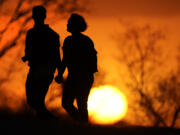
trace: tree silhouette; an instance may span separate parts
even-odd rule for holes
[[[125,72],[125,81],[124,79],[125,84],[130,91],[132,95],[134,95],[133,105],[129,105],[129,107],[133,108],[134,111],[141,109],[141,112],[144,112],[146,117],[150,123],[152,125],[157,126],[161,125],[163,126],[167,126],[167,124],[164,119],[160,111],[162,106],[157,106],[156,104],[158,100],[157,97],[156,99],[158,93],[154,90],[154,88],[156,84],[159,80],[158,69],[160,69],[161,64],[162,64],[160,60],[161,56],[160,41],[166,38],[165,37],[165,36],[161,30],[157,29],[153,29],[150,25],[146,25],[142,26],[125,24],[125,28],[126,28],[125,32],[123,34],[119,34],[117,38],[118,42],[118,50],[120,55],[117,58],[121,66],[125,66],[126,71]],[[139,112],[136,114],[140,116]],[[136,108],[138,105],[138,109]],[[163,102],[160,103],[163,104]]]
[[[160,80],[158,84],[158,89],[161,94],[159,96],[159,100],[160,98],[162,102],[163,101],[167,104],[168,104],[171,109],[172,107],[173,112],[168,115],[167,117],[170,117],[172,120],[170,126],[173,127],[175,126],[180,112],[180,91],[179,93],[180,87],[180,54],[178,54],[177,58],[178,66],[177,71],[173,72],[173,71],[169,73],[169,75]],[[180,45],[178,49],[178,52],[180,52]],[[167,113],[169,110],[169,108],[167,108],[166,111]]]

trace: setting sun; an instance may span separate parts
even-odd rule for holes
[[[105,86],[101,86],[96,88],[93,88],[90,93],[90,95],[88,101],[89,118],[92,123],[103,124],[112,124],[117,122],[122,119],[125,115],[127,111],[127,101],[124,95],[120,91],[118,88],[106,85]]]

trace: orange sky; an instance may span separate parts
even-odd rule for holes
[[[122,23],[126,22],[139,25],[149,24],[156,28],[161,28],[166,35],[166,39],[160,43],[163,44],[164,55],[167,55],[165,64],[166,68],[160,70],[165,73],[173,69],[176,65],[175,61],[175,57],[177,53],[177,47],[180,43],[179,35],[180,35],[180,0],[89,0],[87,5],[88,13],[81,13],[85,18],[88,24],[88,29],[85,33],[94,41],[95,47],[98,52],[98,62],[99,66],[106,74],[105,80],[107,84],[115,85],[120,88],[123,92],[128,93],[125,88],[125,86],[121,83],[121,79],[120,75],[123,71],[121,66],[119,66],[119,62],[114,58],[120,53],[117,50],[118,41],[113,38],[118,33],[123,33],[124,29]],[[11,92],[6,95],[10,99],[15,96],[19,98],[13,99],[17,102],[21,102],[21,99],[24,99],[24,85],[28,68],[26,64],[24,64],[20,61],[20,57],[16,58],[15,65],[18,65],[19,70],[12,76],[12,80],[7,83],[5,83],[2,87]],[[12,60],[11,58],[15,56],[18,49],[22,50],[19,55],[23,55],[23,49],[19,46],[7,53],[5,58],[0,59],[0,73],[5,74],[7,68]],[[67,18],[58,21],[52,24],[48,21],[48,17],[46,23],[50,23],[50,25],[54,30],[60,34],[60,38],[61,44],[65,37],[70,34],[66,30],[66,26]],[[10,0],[10,5],[13,7],[15,0]],[[0,14],[0,18],[4,17],[3,16],[2,11]],[[53,85],[51,89],[57,86]],[[8,9],[9,13],[12,10]],[[57,106],[57,108],[60,104],[60,101]]]
[[[179,16],[180,14],[180,1],[178,0],[147,0],[110,0],[112,1],[106,0],[97,0],[99,1],[94,0],[90,0],[91,4],[92,2],[93,8],[91,9],[96,9],[94,10],[98,11],[98,15],[106,17],[111,17],[128,16],[132,16],[136,15],[140,16],[165,17]],[[97,12],[96,15],[94,16],[97,16]]]
[[[119,78],[117,73],[119,68],[116,64],[116,60],[113,59],[114,55],[118,54],[116,46],[118,45],[118,41],[114,41],[113,36],[117,33],[122,32],[123,28],[122,23],[126,22],[139,25],[151,24],[155,29],[161,29],[165,33],[166,37],[165,41],[163,41],[164,51],[165,49],[164,56],[166,53],[170,54],[166,62],[167,65],[171,65],[170,69],[175,67],[175,55],[177,55],[176,47],[179,45],[180,41],[179,37],[180,33],[180,1],[176,0],[147,0],[149,1],[143,0],[110,0],[112,1],[106,0],[89,0],[89,7],[91,7],[90,13],[84,15],[87,21],[89,27],[86,33],[93,39],[96,47],[99,52],[101,65],[106,65],[107,61],[111,65],[115,66],[104,66],[105,70],[109,70],[107,72],[111,74],[113,73],[115,74],[110,75],[114,81]],[[63,32],[61,35],[65,34]]]
[[[89,4],[90,9],[89,13],[82,13],[86,20],[88,24],[88,30],[84,33],[91,37],[95,44],[95,46],[98,52],[99,63],[98,63],[102,70],[106,73],[105,80],[107,84],[111,84],[119,87],[122,92],[129,94],[122,82],[122,78],[120,76],[124,71],[122,67],[118,65],[118,61],[114,58],[120,53],[117,50],[118,41],[113,38],[117,33],[121,33],[124,29],[122,25],[125,22],[140,25],[150,24],[156,29],[162,29],[166,36],[165,40],[160,43],[163,44],[163,54],[165,58],[164,68],[159,70],[164,74],[171,71],[172,69],[176,68],[176,61],[175,57],[177,54],[177,45],[179,45],[180,41],[179,37],[180,33],[180,2],[177,0],[148,0],[150,1],[142,0],[110,0],[112,1],[106,0],[90,0],[88,6]],[[66,20],[63,20],[54,25],[54,28],[60,33],[61,37],[61,41],[63,42],[64,37],[70,33],[66,33]],[[132,119],[131,113],[127,113],[127,119]],[[132,96],[128,96],[129,98]]]

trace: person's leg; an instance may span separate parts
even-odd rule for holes
[[[37,94],[36,104],[37,108],[36,109],[38,117],[44,118],[45,117],[49,117],[50,112],[46,109],[45,102],[45,97],[47,93],[49,87],[43,87],[41,86],[36,88],[37,92],[36,94]]]
[[[27,77],[26,84],[25,83],[26,87],[26,96],[27,102],[29,106],[36,110],[37,106],[36,108],[36,98],[37,100],[36,95],[35,91],[36,91],[34,88],[34,84],[33,77],[31,72],[30,71]]]
[[[93,83],[93,76],[91,77],[85,78],[80,81],[81,83],[79,88],[77,97],[77,101],[79,116],[79,120],[82,122],[88,122],[88,98],[90,91],[91,88]]]
[[[30,72],[27,77],[26,84],[26,92],[27,102],[29,105],[30,106],[35,110],[39,118],[40,117],[47,117],[45,116],[49,117],[50,116],[50,112],[46,109],[45,104],[45,97],[47,93],[50,83],[51,85],[52,79],[46,78],[46,80],[42,80],[38,79],[38,81],[36,77],[34,77],[34,73],[32,72]]]
[[[37,86],[36,89],[36,97],[37,97],[36,101],[37,107],[36,109],[39,116],[40,117],[44,118],[49,117],[53,117],[53,116],[47,109],[45,103],[45,98],[48,91],[50,85],[52,81],[52,77],[50,78],[44,78],[44,79],[37,82],[35,83],[37,83],[36,86]]]
[[[64,85],[63,93],[62,98],[62,105],[63,107],[67,112],[73,120],[78,120],[78,112],[77,108],[73,105],[75,98],[75,92],[74,94],[75,88],[73,87],[73,83],[71,79],[69,77]]]
[[[86,94],[82,94],[82,95],[77,97],[78,112],[79,114],[78,113],[79,117],[79,121],[84,122],[88,122],[88,110],[87,105],[88,97],[87,92]]]

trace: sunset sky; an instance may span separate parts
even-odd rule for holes
[[[167,60],[168,66],[170,61],[173,69],[174,65],[174,56],[177,53],[176,48],[178,44],[179,46],[180,41],[179,37],[180,33],[180,2],[177,0],[147,0],[149,1],[141,0],[111,0],[113,1],[105,0],[89,0],[90,13],[84,15],[87,21],[89,27],[87,31],[88,35],[90,35],[94,41],[100,56],[103,55],[103,59],[100,62],[109,60],[109,62],[113,62],[111,57],[117,53],[116,47],[119,42],[112,38],[119,33],[121,33],[124,29],[122,24],[125,23],[141,25],[151,24],[155,29],[161,29],[165,33],[166,37],[165,41],[162,43],[165,50],[164,54],[171,53]],[[118,66],[114,66],[114,68],[116,67]]]
[[[127,88],[123,82],[124,76],[120,76],[126,74],[123,65],[119,62],[117,58],[120,53],[118,47],[121,41],[117,39],[123,35],[126,30],[126,26],[130,27],[133,26],[144,26],[148,24],[154,29],[160,29],[164,34],[166,38],[160,41],[162,54],[161,60],[163,60],[163,66],[158,69],[162,73],[159,73],[163,76],[165,76],[177,69],[177,62],[176,58],[179,52],[177,50],[178,45],[180,45],[180,1],[178,0],[86,0],[82,0],[85,4],[87,11],[85,12],[79,12],[85,19],[88,25],[88,29],[84,34],[88,35],[93,41],[96,49],[98,52],[98,64],[100,73],[105,73],[105,77],[100,79],[102,79],[104,83],[118,87],[128,98],[132,97],[131,92],[127,90]],[[15,101],[21,105],[22,100],[25,100],[25,89],[24,85],[26,78],[28,68],[26,64],[22,63],[20,58],[24,55],[24,45],[22,45],[25,42],[20,42],[20,45],[15,47],[7,53],[4,57],[0,58],[0,73],[3,77],[8,76],[5,74],[9,71],[9,67],[13,62],[16,70],[10,77],[11,79],[7,82],[3,83],[0,87],[0,91],[7,94],[3,94],[6,98],[0,95],[0,99],[2,97],[9,100],[8,104],[6,101],[0,103],[0,107],[3,106],[3,103],[11,108],[17,108],[13,105]],[[67,21],[68,17],[56,20],[54,17],[52,21],[50,9],[47,12],[47,18],[46,22],[60,35],[61,48],[64,40],[66,36],[70,34],[66,30]],[[0,22],[1,20],[0,30],[4,27],[7,21],[10,14],[13,10],[18,0],[8,0],[8,6],[4,6],[0,11]],[[9,30],[9,35],[4,36],[0,43],[0,49],[2,49],[4,43],[9,41],[9,38],[15,34],[11,31],[16,31],[18,23],[12,26]],[[60,106],[60,99],[56,99],[50,103],[49,102],[49,106],[54,105],[56,107]],[[52,91],[53,88],[56,89],[60,87],[53,83],[50,89],[52,95],[60,94],[56,91]],[[132,115],[132,109],[125,118],[134,122],[134,119],[129,115]],[[131,99],[128,99],[128,101],[131,105]],[[30,26],[32,26],[34,22],[31,22]],[[16,99],[13,97],[18,97]]]
[[[94,6],[100,15],[101,16],[111,17],[124,16],[128,17],[137,16],[143,16],[148,17],[146,16],[155,17],[166,17],[179,16],[180,12],[180,2],[177,0],[157,0],[159,1],[153,0],[147,0],[149,1],[141,0],[114,0],[110,1],[106,0],[97,0],[99,1],[94,0],[90,0],[94,5]],[[101,14],[105,13],[104,14],[104,15]]]

